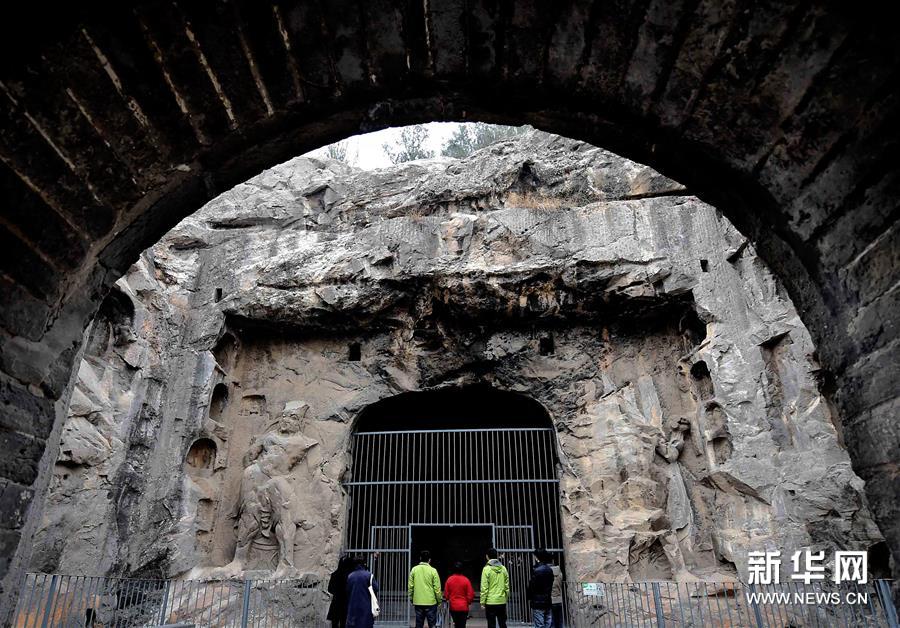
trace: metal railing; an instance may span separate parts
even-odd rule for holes
[[[232,628],[316,626],[325,625],[329,596],[318,579],[218,581],[129,579],[40,574],[27,574],[18,601],[14,624],[15,628],[86,627],[144,628],[163,626]]]
[[[17,628],[85,627],[146,628],[166,626],[186,628],[305,627],[330,626],[325,618],[330,599],[319,578],[276,580],[212,581],[126,579],[39,574],[28,574],[23,583],[13,625]],[[833,627],[900,628],[887,580],[877,580],[864,585],[834,585],[824,582],[807,585],[795,583],[760,587],[735,582],[717,583],[650,582],[632,583],[565,583],[560,612],[565,628],[600,627],[655,628],[675,627],[766,628],[829,628]],[[476,603],[471,610],[470,628],[484,626],[483,614]],[[380,626],[409,626],[408,621],[382,617],[375,623]],[[451,626],[446,605],[441,610],[442,626]]]
[[[851,584],[835,585],[829,582],[806,584],[793,582],[766,586],[745,585],[739,582],[680,582],[598,583],[566,584],[562,611],[568,626],[641,627],[710,627],[798,628],[805,627],[826,628],[837,627],[898,628],[896,612],[891,598],[889,581],[877,580],[864,585]]]

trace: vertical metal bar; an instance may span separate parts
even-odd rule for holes
[[[652,582],[651,585],[654,601],[657,625],[660,628],[665,628],[665,616],[663,611],[659,585],[659,582]]]
[[[783,625],[789,621],[790,611],[790,607],[793,601],[789,596],[786,601],[776,596],[776,602],[773,606],[774,610],[777,611],[777,621]],[[771,585],[775,593],[783,593],[782,589],[782,585]]]
[[[685,599],[688,606],[689,613],[690,617],[690,624],[693,625],[695,621],[694,616],[694,610],[693,608],[691,592],[687,583],[684,584],[685,594]]]
[[[740,582],[739,587],[741,591],[740,598],[744,616],[746,620],[746,626],[752,626],[756,625],[756,621],[750,601],[748,586]]]
[[[85,576],[82,589],[83,607],[81,610],[82,617],[86,618],[88,610],[92,602],[92,590],[94,585],[93,578]]]
[[[370,434],[364,435],[366,461],[365,476],[367,482],[374,480],[375,457],[376,453],[375,450],[378,436]],[[362,513],[362,535],[361,540],[370,536],[371,527],[367,530],[365,526],[371,526],[371,509],[374,502],[374,498],[373,494],[374,490],[372,486],[367,486],[363,489],[365,497]]]
[[[189,580],[186,584],[188,591],[186,598],[186,607],[191,623],[194,623],[194,618],[196,614],[197,603],[199,594],[199,586],[197,581]]]
[[[449,434],[449,440],[448,461],[455,461],[456,465],[451,464],[451,477],[455,483],[449,484],[446,488],[450,505],[450,513],[453,521],[464,522],[462,509],[460,509],[458,500],[459,496],[458,487],[463,483],[465,470],[464,453],[463,449],[459,445],[461,433],[454,432]]]
[[[59,576],[54,574],[51,579],[49,590],[46,599],[44,612],[41,627],[46,628],[50,625],[49,623],[52,611],[52,607],[55,600],[54,596],[57,586]]]
[[[135,582],[134,591],[130,608],[131,609],[128,615],[128,619],[129,625],[133,623],[140,623],[140,619],[142,615],[143,608],[143,604],[145,597],[144,590],[146,586],[146,580],[136,580]]]
[[[216,596],[215,583],[206,582],[204,585],[204,604],[207,604],[207,598],[211,598],[208,603],[207,610],[207,622],[211,627],[213,618],[213,611],[216,601]]]
[[[608,592],[610,603],[610,608],[617,619],[614,623],[614,625],[619,626],[625,619],[625,615],[622,610],[621,597],[621,593],[619,590],[619,583],[610,583],[604,586]]]
[[[57,601],[56,603],[55,616],[65,624],[71,601],[71,592],[73,576],[67,575],[60,575],[60,579],[56,596]]]
[[[116,578],[111,583],[114,587],[115,593],[114,597],[115,603],[113,610],[113,626],[119,626],[120,617],[125,599],[125,591],[127,588],[127,583],[123,584],[123,580]]]
[[[866,604],[868,611],[868,615],[877,626],[878,618],[878,614],[872,602],[872,597],[869,592],[870,587],[866,585],[862,585],[866,599]],[[855,587],[859,595],[859,585]]]
[[[621,590],[623,594],[626,608],[627,608],[629,623],[633,627],[636,622],[639,627],[641,623],[640,618],[641,613],[638,612],[639,601],[635,599],[635,593],[633,587],[633,583],[622,584]]]
[[[161,604],[159,616],[158,620],[161,625],[166,623],[166,607],[167,607],[170,589],[170,581],[166,579],[164,585]]]
[[[635,614],[632,610],[633,608],[633,602],[629,585],[625,584],[619,584],[617,588],[618,588],[620,596],[620,607],[622,608],[623,614],[626,620],[626,624],[631,628],[634,626]]]
[[[89,610],[93,609],[94,617],[99,609],[94,609],[94,597],[100,597],[95,595],[99,587],[98,578],[92,577],[88,577],[86,580],[84,593],[85,601],[83,612],[83,617],[87,618]]]
[[[26,628],[32,614],[31,606],[38,579],[37,574],[26,574],[23,581],[23,595],[20,596],[16,617],[18,622],[18,617],[23,616]],[[31,588],[28,589],[29,578],[31,581]],[[28,591],[27,597],[24,592],[27,589]]]
[[[737,603],[738,598],[737,596],[738,592],[736,583],[730,583],[732,588],[730,590],[732,594],[729,599],[729,588],[725,588],[725,597],[724,602],[730,626],[734,625],[731,609],[731,604],[730,600],[733,600],[735,605],[735,616],[739,617]]]
[[[145,605],[147,598],[147,592],[149,584],[149,580],[143,579],[145,580],[139,580],[135,597],[135,601],[131,606],[136,610],[130,614],[131,622],[139,624],[143,623],[143,618],[145,610]]]
[[[358,547],[359,506],[359,486],[353,485],[349,487],[348,496],[348,521],[346,534],[347,542],[346,549],[354,548]],[[360,433],[355,433],[352,438],[352,443],[350,477],[352,481],[358,481],[360,476],[361,460],[361,456]]]
[[[140,613],[140,608],[141,592],[143,581],[139,580],[131,580],[132,584],[132,588],[130,602],[126,611],[126,626],[130,626],[133,622],[135,618],[135,615]]]
[[[70,584],[68,597],[68,601],[66,609],[67,617],[69,613],[74,613],[78,618],[82,616],[80,607],[81,603],[81,589],[83,589],[83,584],[84,576],[70,576]]]
[[[869,624],[869,618],[867,614],[863,608],[859,606],[858,613],[862,620],[866,628],[868,628]],[[858,606],[860,597],[859,587],[858,583],[854,582],[852,583],[856,597],[854,606]],[[844,602],[848,601],[847,600],[847,596],[844,597]]]
[[[135,586],[133,580],[119,579],[119,583],[124,583],[125,592],[122,596],[121,601],[117,606],[117,619],[122,618],[123,621],[126,627],[128,623],[128,613],[131,603]]]
[[[890,628],[898,628],[898,617],[893,602],[889,585],[887,580],[880,579],[875,581],[876,589],[884,611],[887,625]]]
[[[714,584],[713,592],[715,593],[716,609],[719,619],[720,623],[724,626],[725,624],[724,619],[724,615],[721,608],[720,597],[717,591],[717,588]],[[727,607],[727,595],[726,597],[726,609]]]
[[[31,613],[26,624],[26,628],[37,628],[42,618],[43,613],[46,609],[46,594],[51,576],[45,573],[41,579],[39,587],[36,584],[36,594],[34,597],[34,612]]]
[[[126,610],[126,626],[131,626],[136,619],[135,615],[140,615],[141,590],[143,585],[143,581],[135,579],[136,580],[131,580],[132,584],[132,589],[130,602]]]
[[[234,595],[234,600],[230,601],[231,619],[229,625],[232,628],[236,628],[239,626],[240,622],[239,618],[242,606],[240,603],[243,589],[243,584],[237,580],[230,582]]]
[[[709,625],[714,625],[714,613],[713,611],[709,593],[709,587],[708,583],[704,583],[704,598],[706,602],[707,610],[709,614]]]
[[[680,585],[678,582],[674,582],[676,593],[677,606],[678,610],[680,623],[679,624],[679,628],[684,628],[685,624],[682,603],[681,605]],[[670,583],[666,582],[667,599],[672,600],[671,592],[670,587]]]
[[[40,587],[39,584],[39,574],[33,574],[32,586],[25,609],[25,624],[24,628],[29,628],[33,621],[33,625],[36,626],[39,619],[41,608],[41,601],[43,597],[47,576],[43,575],[40,579]]]
[[[647,593],[647,582],[643,583],[637,583],[637,601],[640,607],[641,619],[640,624],[643,624],[643,618],[647,617],[649,622],[652,616],[649,596]],[[646,609],[644,608],[646,603]]]
[[[530,522],[533,527],[535,541],[531,544],[535,547],[548,547],[543,522],[546,511],[544,501],[544,483],[534,482],[529,485],[529,491],[534,495],[535,507]],[[543,432],[537,431],[533,433],[534,437],[534,452],[531,473],[532,479],[537,479],[542,477],[542,466]]]
[[[93,588],[95,578],[88,576],[82,576],[80,589],[77,594],[78,600],[76,606],[78,607],[73,611],[79,619],[83,624],[87,615],[87,610],[92,601],[93,596],[91,592]],[[100,604],[94,612],[98,613]]]
[[[751,607],[753,611],[756,624],[758,628],[765,628],[761,612],[756,597],[755,585],[749,583],[747,586],[751,595],[747,596],[748,603]]]
[[[365,528],[368,515],[368,508],[371,486],[361,486],[359,489],[359,505],[357,514],[359,523],[356,546],[360,548],[365,547],[365,540],[368,536],[368,532]],[[372,462],[371,457],[371,443],[374,436],[367,434],[359,434],[360,461],[359,468],[361,479],[367,482],[371,480],[369,473]]]
[[[224,626],[223,622],[225,618],[228,602],[230,598],[230,588],[226,582],[222,582],[217,585],[219,587],[218,602],[216,606],[215,619],[219,626]]]
[[[251,580],[247,578],[244,583],[242,602],[241,620],[240,624],[241,628],[247,628],[249,615],[251,588]]]
[[[699,596],[697,596],[696,601],[696,609],[698,617],[698,625],[706,626],[705,622],[704,624],[703,607],[702,602]],[[700,588],[700,583],[697,583],[695,591]]]

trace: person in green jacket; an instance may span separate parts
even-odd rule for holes
[[[480,604],[485,610],[488,628],[497,628],[499,622],[499,628],[507,628],[507,612],[506,605],[510,591],[509,576],[507,569],[498,559],[498,551],[494,548],[490,548],[486,554],[487,563],[482,571],[480,594]]]
[[[427,618],[429,628],[435,628],[437,624],[437,607],[442,601],[441,585],[439,576],[436,570],[430,565],[431,558],[429,550],[425,550],[420,553],[420,563],[411,569],[408,580],[408,593],[411,603],[415,606],[416,628],[423,628]]]

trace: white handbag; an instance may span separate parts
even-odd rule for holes
[[[374,577],[374,574],[370,574],[370,581],[368,589],[371,599],[371,612],[374,618],[378,617],[380,613],[380,607],[375,593],[372,585]]]

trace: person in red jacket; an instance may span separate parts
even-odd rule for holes
[[[474,591],[470,581],[462,572],[463,568],[462,563],[456,562],[453,567],[452,574],[445,582],[444,597],[449,603],[450,613],[454,623],[454,628],[465,628],[468,618],[469,606],[474,599]]]

